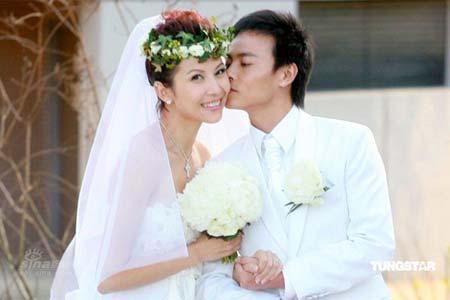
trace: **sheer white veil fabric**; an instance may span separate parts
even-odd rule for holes
[[[164,299],[168,288],[163,281],[152,285],[151,294],[132,295],[128,292],[103,295],[97,292],[97,286],[102,280],[118,271],[187,256],[187,250],[182,221],[176,200],[176,195],[167,154],[159,123],[156,94],[148,81],[145,69],[145,58],[139,54],[139,44],[157,24],[163,21],[161,15],[141,20],[136,26],[129,37],[123,52],[110,89],[94,139],[79,195],[75,236],[66,250],[59,264],[51,290],[50,300],[129,299],[130,295],[136,300],[141,298]],[[198,136],[201,141],[216,154],[247,131],[249,124],[247,115],[241,112],[225,110],[221,123],[203,125]],[[165,208],[165,222],[158,225],[153,234],[146,237],[145,248],[135,251],[136,239],[144,220],[146,209],[157,206]]]

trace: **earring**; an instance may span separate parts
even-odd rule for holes
[[[165,103],[168,105],[170,105],[172,103],[172,99],[167,99]]]

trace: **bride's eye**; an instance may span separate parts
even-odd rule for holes
[[[218,70],[216,74],[217,75],[222,75],[226,72],[226,68],[222,68]]]
[[[232,63],[232,61],[231,57],[228,56],[226,60],[225,66],[227,70],[228,69]]]
[[[191,77],[191,81],[197,81],[204,78],[203,77],[203,76],[199,74],[197,74]]]

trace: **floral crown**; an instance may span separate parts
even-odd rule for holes
[[[226,57],[230,43],[234,36],[234,28],[230,27],[226,29],[220,29],[213,23],[212,31],[202,27],[200,34],[193,34],[182,31],[175,35],[161,35],[153,28],[146,39],[140,45],[141,54],[149,60],[155,68],[155,72],[162,72],[163,67],[168,69],[172,69],[185,58],[192,57],[198,58],[198,62],[203,62],[210,58]]]

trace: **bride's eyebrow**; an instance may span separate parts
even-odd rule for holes
[[[204,73],[204,70],[198,69],[193,69],[189,71],[185,74],[188,75],[191,73],[196,72]]]
[[[220,62],[216,67],[215,69],[219,69],[217,68],[222,67],[225,65],[223,62]]]

